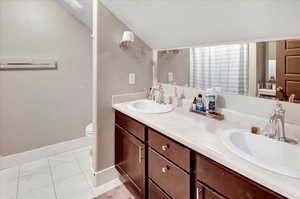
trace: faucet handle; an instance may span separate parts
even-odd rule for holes
[[[145,95],[147,99],[150,97],[151,93],[151,87],[149,90],[145,88],[144,89]]]
[[[162,90],[163,88],[162,84],[158,84],[157,87],[159,90]]]
[[[282,104],[278,102],[276,104],[275,113],[282,114],[286,113],[285,112],[285,109],[284,109]]]

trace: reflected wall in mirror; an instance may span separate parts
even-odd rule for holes
[[[223,92],[271,99],[300,103],[300,39],[294,39],[292,40],[285,40],[231,44],[178,49],[174,50],[162,50],[158,51],[158,82],[163,83],[202,89],[213,88],[217,88]]]

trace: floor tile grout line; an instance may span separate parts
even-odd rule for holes
[[[73,156],[78,167],[79,167],[81,175],[82,174],[88,186],[86,190],[89,190],[92,195],[93,198],[95,194],[93,189],[94,187],[90,182],[87,175],[86,174],[84,168],[81,166],[79,158],[75,155],[76,151],[83,151],[87,148],[91,149],[89,148],[91,147],[81,147],[83,148],[78,148],[75,150],[71,150],[66,152],[70,152]],[[23,164],[18,164],[20,165],[16,165],[17,169],[16,187],[15,194],[15,199],[18,199],[23,196],[21,196],[21,186],[22,170]],[[51,166],[50,159],[53,156],[48,156],[50,157],[45,157],[34,161],[38,161],[42,159],[46,159],[47,161],[47,166],[50,172],[50,173],[51,182],[50,187],[52,183],[52,186],[53,190],[55,199],[58,199],[57,187],[56,186],[54,176],[54,172]],[[78,150],[81,149],[83,150]]]
[[[16,198],[17,199],[19,198],[19,191],[20,185],[21,171],[21,165],[19,165],[18,168],[18,172],[17,183]]]
[[[49,170],[50,170],[51,179],[54,192],[55,196],[56,199],[58,199],[57,190],[56,192],[56,187],[54,179],[53,173],[50,162],[49,158],[47,158]]]
[[[89,180],[85,174],[85,173],[80,164],[79,161],[76,156],[73,150],[72,153],[74,156],[75,160],[84,176],[84,177],[86,181],[93,196],[94,198],[94,193],[93,188],[89,181]]]

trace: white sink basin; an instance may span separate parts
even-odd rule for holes
[[[134,111],[140,112],[143,113],[165,113],[169,112],[173,110],[173,107],[170,105],[160,104],[154,102],[154,101],[143,99],[145,100],[141,100],[133,101],[128,104],[128,108]]]
[[[255,135],[248,132],[233,132],[222,136],[222,140],[225,146],[234,153],[256,165],[274,172],[295,178],[300,179],[300,147],[298,146],[289,144],[268,138],[264,136],[259,135]]]

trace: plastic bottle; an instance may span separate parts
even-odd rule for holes
[[[205,105],[203,101],[202,95],[200,94],[199,94],[196,101],[196,110],[199,111],[205,111]]]
[[[197,101],[195,96],[193,103],[192,104],[192,110],[195,111],[197,110]]]
[[[207,88],[205,97],[206,101],[206,111],[209,113],[213,113],[215,112],[216,104],[216,96],[213,91],[213,89],[208,89]]]

